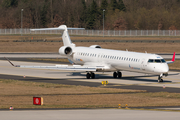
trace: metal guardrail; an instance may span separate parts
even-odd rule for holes
[[[75,35],[94,36],[103,36],[104,33],[104,36],[180,36],[180,30],[105,30],[103,33],[103,30],[69,30],[69,34],[71,35]],[[24,34],[61,34],[62,31],[58,30],[49,31],[51,30],[45,31],[37,31],[31,32],[29,28],[24,28],[26,29],[0,29],[0,35],[9,35]]]

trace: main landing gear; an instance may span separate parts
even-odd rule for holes
[[[122,73],[118,71],[116,72],[114,72],[113,75],[114,78],[118,78],[116,77],[121,78],[122,77]]]
[[[86,77],[87,79],[91,79],[89,78],[94,79],[95,79],[95,73],[91,72],[87,72]],[[121,78],[122,77],[122,73],[119,71],[115,72],[114,71],[113,76],[114,78],[118,78],[116,77]]]
[[[158,77],[158,83],[163,82],[163,78],[162,80],[163,77],[163,74],[160,74]]]
[[[95,78],[95,74],[92,72],[88,72],[86,75],[87,80],[88,79],[92,78],[93,80]]]

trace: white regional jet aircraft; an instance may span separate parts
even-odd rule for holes
[[[166,62],[161,56],[154,54],[143,53],[124,51],[117,50],[103,49],[98,45],[92,45],[89,47],[76,47],[76,45],[72,43],[68,33],[68,30],[75,29],[84,29],[82,28],[67,28],[66,25],[62,25],[57,28],[32,29],[31,30],[31,31],[42,30],[63,30],[63,32],[62,37],[64,46],[60,47],[59,52],[60,55],[67,56],[68,60],[74,65],[67,66],[69,65],[44,66],[29,66],[15,65],[13,64],[8,60],[12,65],[16,67],[27,68],[51,69],[77,71],[82,71],[87,72],[86,77],[88,79],[92,78],[93,80],[95,77],[95,73],[93,72],[114,72],[113,75],[114,78],[121,78],[123,74],[119,71],[128,71],[144,73],[156,75],[158,75],[158,82],[163,82],[162,78],[165,74],[166,77],[168,74],[169,69],[168,65],[169,63],[173,63],[175,60],[175,51],[172,60]]]

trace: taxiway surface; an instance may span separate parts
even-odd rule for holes
[[[168,77],[164,77],[164,82],[162,83],[158,83],[157,80],[157,76],[155,76],[139,73],[129,72],[123,71],[123,78],[121,79],[116,79],[112,78],[112,72],[102,73],[96,73],[96,79],[86,79],[86,74],[85,72],[83,73],[71,71],[48,70],[33,69],[21,68],[17,68],[12,66],[8,63],[9,62],[4,60],[0,60],[0,78],[7,79],[12,79],[30,81],[39,82],[43,82],[61,84],[80,85],[98,87],[102,87],[101,82],[104,81],[108,81],[109,83],[106,87],[118,88],[127,89],[146,90],[149,92],[158,92],[162,91],[180,93],[180,76],[179,72],[176,72],[170,71]],[[50,66],[51,65],[55,65],[57,64],[50,63],[46,63],[28,62],[24,62],[12,61],[14,64],[19,65],[42,65],[42,66],[46,65]],[[23,77],[26,76],[25,78]]]
[[[56,119],[65,120],[102,120],[100,119],[107,120],[117,120],[121,119],[132,120],[150,120],[154,119],[159,120],[179,120],[180,116],[179,112],[165,111],[156,111],[142,110],[138,110],[112,109],[85,109],[81,110],[82,109],[78,110],[40,110],[28,111],[30,110],[24,111],[1,111],[0,114],[0,118],[3,120],[34,120],[32,119],[41,120],[58,120]]]
[[[0,60],[0,78],[5,79],[11,79],[27,81],[53,83],[58,84],[79,85],[95,87],[104,87],[101,85],[101,81],[109,81],[109,84],[105,87],[117,88],[127,89],[146,90],[149,92],[158,92],[163,91],[169,92],[180,93],[180,76],[179,72],[171,71],[169,72],[169,76],[164,78],[164,83],[157,83],[157,76],[148,75],[140,73],[128,72],[123,72],[123,79],[116,79],[112,78],[112,72],[104,73],[96,73],[96,79],[86,79],[86,73],[74,72],[75,71],[66,72],[68,71],[50,70],[31,69],[21,68],[17,68],[12,66],[5,60]],[[43,120],[55,119],[78,120],[85,120],[83,119],[89,120],[93,119],[116,120],[122,119],[131,120],[144,120],[144,119],[148,120],[152,119],[165,120],[173,119],[174,120],[179,120],[180,116],[179,112],[169,111],[159,111],[141,110],[119,109],[72,109],[70,110],[20,110],[10,111],[4,110],[0,111],[0,119],[7,120],[25,120],[23,119],[30,120],[34,119]],[[59,62],[53,63],[50,62],[46,63],[34,62],[31,61],[27,62],[23,62],[22,59],[19,61],[11,61],[15,64],[20,65],[55,65]],[[172,107],[172,110],[176,109],[179,110],[179,107],[176,108]],[[165,108],[156,108],[159,109],[167,109]],[[168,110],[171,108],[167,108]]]

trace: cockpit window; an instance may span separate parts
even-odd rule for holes
[[[159,59],[155,59],[155,63],[161,63],[161,60]]]
[[[165,63],[167,62],[163,59],[150,59],[149,58],[148,63]]]

